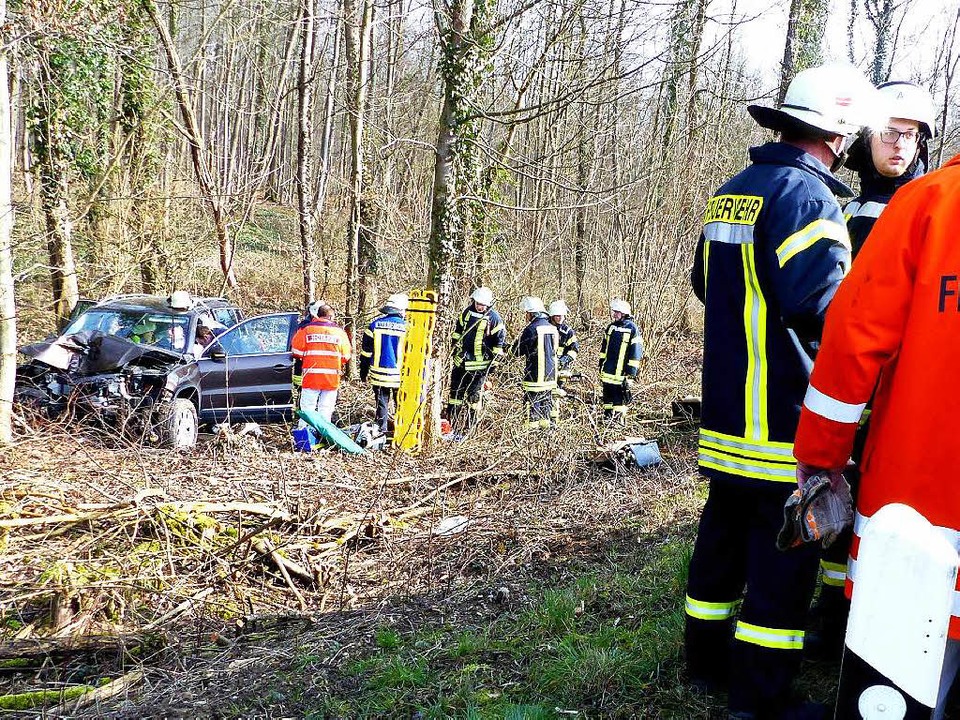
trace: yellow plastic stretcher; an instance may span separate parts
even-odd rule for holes
[[[427,410],[426,404],[431,374],[431,339],[437,316],[437,295],[435,291],[417,290],[410,294],[401,373],[401,384],[398,391],[393,444],[398,448],[409,453],[417,452],[422,448]]]

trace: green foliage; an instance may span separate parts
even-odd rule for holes
[[[384,627],[377,630],[375,636],[375,642],[378,648],[389,650],[397,649],[400,645],[400,636],[398,632],[392,628]]]

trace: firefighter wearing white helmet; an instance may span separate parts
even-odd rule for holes
[[[526,315],[527,325],[511,348],[511,354],[523,357],[525,362],[522,384],[528,409],[528,419],[527,426],[531,428],[547,428],[551,426],[553,418],[553,392],[557,386],[557,355],[559,340],[557,330],[549,320],[546,307],[539,297],[528,296],[521,299],[520,308]]]
[[[641,333],[631,317],[631,308],[629,303],[621,299],[613,299],[610,304],[612,319],[606,329],[600,355],[599,369],[602,388],[603,414],[608,420],[615,419],[622,421],[626,417],[627,408],[632,399],[631,391],[633,383],[639,371],[639,367],[643,354],[643,346]]]
[[[405,317],[409,303],[407,294],[398,293],[389,296],[381,309],[381,314],[372,321],[362,335],[359,368],[361,381],[370,383],[373,390],[376,407],[376,423],[382,433],[387,433],[401,379],[404,342],[407,328]]]
[[[557,329],[559,337],[559,369],[558,382],[562,383],[562,379],[570,373],[569,368],[576,359],[579,352],[579,344],[574,330],[566,321],[569,310],[565,302],[561,299],[551,303],[548,309],[548,313],[551,321]]]
[[[861,74],[849,65],[824,65],[802,71],[792,80],[780,107],[748,106],[748,111],[759,124],[780,134],[778,140],[750,149],[751,165],[720,187],[707,203],[692,270],[693,290],[705,306],[701,425],[697,464],[710,485],[689,570],[685,608],[687,669],[692,681],[705,688],[727,687],[731,718],[823,717],[824,707],[791,706],[790,686],[800,663],[806,617],[816,578],[819,557],[815,546],[779,552],[775,543],[786,501],[795,486],[792,447],[807,381],[827,307],[851,263],[849,238],[836,195],[851,197],[853,192],[831,173],[843,160],[850,139],[878,113],[878,94]]]
[[[845,206],[844,212],[855,262],[877,220],[898,189],[926,173],[928,160],[927,143],[934,135],[935,113],[931,96],[924,88],[910,82],[892,81],[878,86],[882,109],[886,115],[873,127],[867,127],[852,145],[845,166],[857,172],[860,180],[860,194]],[[817,655],[840,658],[850,602],[844,596],[848,555],[853,532],[847,531],[823,553],[821,560],[821,590],[814,611],[816,633],[811,636]],[[855,497],[860,474],[859,467],[870,423],[864,421],[859,429],[852,455],[853,463],[846,473]],[[869,419],[869,410],[864,414]]]
[[[845,165],[858,173],[860,180],[860,194],[845,207],[844,211],[851,240],[854,259],[858,254],[878,217],[899,187],[924,174],[928,168],[928,141],[934,137],[935,120],[936,114],[930,94],[923,88],[913,83],[902,81],[892,81],[880,85],[878,89],[884,114],[875,125],[867,128],[851,147]]]
[[[488,287],[480,286],[472,292],[470,305],[458,316],[452,336],[453,352],[453,366],[451,376],[450,396],[448,402],[448,417],[456,434],[461,434],[473,426],[481,406],[483,389],[492,364],[503,356],[506,339],[506,330],[502,318],[492,307],[494,294]]]

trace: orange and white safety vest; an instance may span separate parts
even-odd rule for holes
[[[338,388],[342,370],[351,358],[351,343],[345,331],[334,323],[326,319],[314,319],[296,332],[292,341],[292,351],[293,357],[302,361],[303,388],[313,390],[334,390]]]
[[[953,403],[960,394],[960,160],[959,155],[942,168],[900,188],[877,222],[848,277],[842,283],[827,314],[823,341],[806,394],[793,452],[799,461],[819,468],[842,469],[849,457],[862,411],[876,388],[870,427],[862,462],[855,534],[847,576],[848,595],[856,581],[856,561],[860,534],[872,515],[889,503],[903,503],[916,509],[960,550],[960,454],[956,441],[960,420]],[[960,639],[960,595],[956,594],[949,636]]]

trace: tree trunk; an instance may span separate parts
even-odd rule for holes
[[[13,210],[11,198],[12,163],[12,139],[11,110],[8,79],[7,37],[0,46],[0,444],[12,443],[12,410],[16,365],[16,308],[15,304],[12,251]],[[0,0],[0,26],[6,27],[6,0]]]
[[[782,104],[790,81],[800,71],[818,64],[822,58],[822,50],[823,28],[828,24],[829,0],[791,0],[778,97],[778,104]]]
[[[297,144],[297,164],[296,189],[298,200],[304,307],[315,299],[314,248],[314,226],[312,154],[313,150],[313,79],[315,63],[316,17],[315,0],[302,0],[302,30],[298,92],[299,100],[299,122]]]
[[[194,104],[185,80],[179,55],[166,24],[161,19],[154,0],[143,0],[143,5],[156,28],[164,50],[175,93],[176,99],[183,121],[181,129],[188,143],[194,172],[203,198],[210,211],[214,223],[219,252],[220,265],[225,285],[234,288],[238,285],[233,267],[234,253],[233,240],[229,232],[223,198],[216,191],[211,171],[210,160],[194,110]]]

